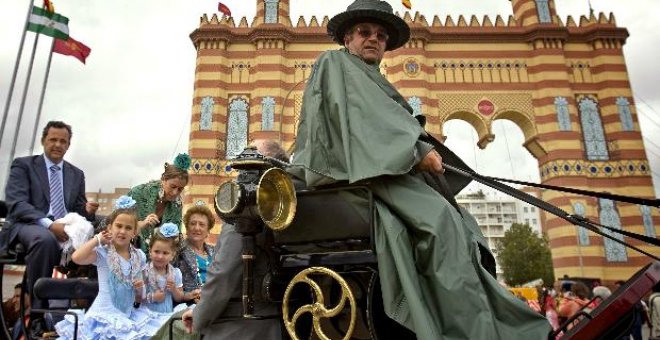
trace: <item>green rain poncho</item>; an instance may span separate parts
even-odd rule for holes
[[[532,310],[502,287],[481,265],[479,243],[485,243],[476,221],[465,211],[459,212],[425,182],[409,172],[433,148],[419,139],[426,134],[411,114],[412,110],[401,95],[380,73],[377,65],[369,65],[344,49],[322,53],[306,86],[291,172],[310,187],[344,181],[369,185],[376,198],[376,222],[375,239],[385,312],[393,319],[416,333],[419,340],[456,339],[546,339],[551,328],[544,317]]]

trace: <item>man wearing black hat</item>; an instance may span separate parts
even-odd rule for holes
[[[344,48],[323,53],[318,59],[306,86],[291,173],[304,180],[309,187],[342,182],[367,184],[375,194],[376,222],[375,238],[384,307],[388,316],[413,331],[419,340],[452,339],[545,339],[550,329],[544,318],[503,289],[484,266],[483,259],[492,258],[480,229],[473,217],[455,204],[452,196],[466,184],[451,178],[444,184],[442,160],[436,149],[443,148],[443,155],[460,160],[439,144],[426,143],[431,139],[412,115],[413,109],[378,69],[384,53],[402,47],[410,38],[410,29],[404,21],[393,13],[392,7],[386,1],[356,0],[345,11],[332,18],[328,24],[328,33]],[[439,182],[437,188],[428,183]]]

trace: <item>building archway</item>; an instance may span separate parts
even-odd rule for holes
[[[508,110],[498,112],[491,117],[485,118],[476,113],[462,110],[450,114],[443,120],[442,129],[446,145],[459,155],[478,172],[491,176],[512,178],[523,180],[538,181],[538,159],[527,146],[527,141],[535,137],[533,124],[528,115],[516,111]],[[483,149],[479,144],[485,140],[484,136],[488,137],[488,142]],[[526,175],[521,173],[523,168],[534,172]],[[496,167],[499,171],[493,172],[490,166]]]

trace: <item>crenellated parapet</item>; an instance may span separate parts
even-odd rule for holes
[[[621,48],[628,37],[627,29],[616,26],[615,14],[600,13],[596,15],[582,16],[577,21],[569,15],[564,23],[558,16],[554,15],[551,24],[524,25],[514,15],[504,18],[499,15],[492,18],[487,15],[480,19],[474,15],[468,17],[461,15],[455,18],[448,16],[443,20],[436,14],[430,22],[419,12],[412,13],[407,11],[402,14],[396,12],[411,28],[412,46],[423,47],[425,41],[451,42],[468,41],[507,42],[529,42],[535,49],[544,48],[562,48],[565,43],[574,42],[578,43],[589,42],[596,48]],[[190,35],[197,49],[203,41],[236,39],[255,40],[255,35],[273,35],[267,39],[278,37],[288,42],[294,34],[297,40],[321,43],[330,42],[326,28],[330,18],[326,15],[320,21],[315,15],[308,19],[301,15],[294,24],[289,17],[274,23],[268,23],[257,17],[249,25],[246,17],[240,18],[237,25],[233,17],[219,17],[215,13],[210,18],[205,14],[201,16],[199,28]]]
[[[480,21],[476,15],[472,15],[468,21],[464,15],[459,15],[457,19],[447,15],[444,21],[437,15],[434,15],[430,25],[425,16],[419,12],[411,13],[407,11],[403,15],[403,20],[412,27],[428,27],[432,28],[445,27],[464,27],[475,28],[504,27],[517,27],[521,26],[513,15],[507,16],[506,23],[500,14],[493,18],[486,14]],[[569,28],[586,28],[590,26],[597,25],[601,28],[605,26],[616,27],[616,19],[613,13],[606,14],[602,12],[597,15],[592,14],[588,16],[582,15],[579,19],[577,25],[573,16],[568,16],[565,25],[558,16],[555,16],[555,26]],[[213,14],[210,20],[207,14],[203,14],[200,18],[200,23],[199,28],[203,28],[207,25],[214,25],[227,26],[231,28],[239,27],[244,28],[250,27],[251,28],[264,24],[263,20],[254,20],[249,26],[245,17],[240,18],[238,27],[233,17],[226,17],[218,18],[218,14]],[[317,17],[313,16],[308,20],[303,16],[299,16],[296,25],[292,25],[290,19],[285,22],[280,24],[286,27],[305,28],[322,27],[326,27],[330,19],[327,15],[323,17],[320,23]],[[396,12],[395,14],[401,17],[400,13]]]

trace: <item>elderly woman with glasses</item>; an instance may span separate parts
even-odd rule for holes
[[[185,214],[183,220],[186,232],[186,237],[177,256],[173,261],[173,265],[181,270],[183,280],[184,300],[198,302],[202,285],[206,282],[206,276],[207,270],[213,258],[214,251],[214,247],[206,242],[215,221],[215,217],[209,208],[203,205],[197,205],[188,209]]]

